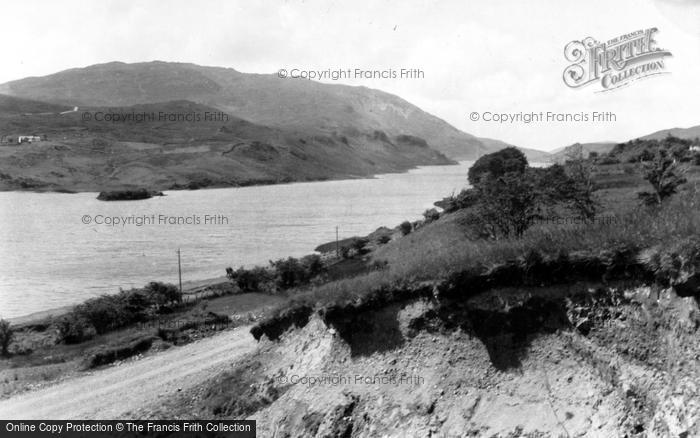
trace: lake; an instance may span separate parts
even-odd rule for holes
[[[376,178],[192,191],[169,191],[166,196],[137,201],[104,202],[96,200],[97,193],[62,194],[56,193],[0,192],[0,317],[14,317],[77,303],[101,294],[118,292],[120,288],[140,287],[152,280],[178,283],[177,249],[181,248],[183,282],[224,276],[226,267],[249,266],[288,256],[300,256],[312,253],[316,246],[335,239],[336,225],[341,238],[367,234],[382,226],[394,227],[405,220],[417,220],[434,201],[464,188],[470,161],[458,165],[421,167],[405,173],[380,175]]]

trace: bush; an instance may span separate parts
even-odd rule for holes
[[[271,282],[274,276],[266,269],[262,267],[257,266],[251,269],[239,268],[235,271],[230,267],[226,269],[227,276],[241,291],[248,292],[255,292],[260,291],[263,284]]]
[[[359,237],[358,238],[354,238],[352,241],[351,246],[356,252],[356,254],[362,255],[362,254],[366,253],[365,247],[369,242],[368,238]]]
[[[112,363],[116,361],[125,359],[144,352],[150,349],[154,340],[154,336],[145,336],[132,341],[125,345],[101,347],[95,352],[90,354],[86,361],[87,368],[93,368]]]
[[[431,208],[424,211],[423,215],[426,224],[434,221],[439,219],[440,217],[440,213],[435,208]]]
[[[143,289],[135,289],[123,291],[115,295],[105,295],[90,299],[74,307],[71,312],[58,321],[57,326],[61,339],[67,343],[79,343],[92,338],[97,334],[103,334],[152,317],[152,306],[166,304],[177,301],[180,296],[179,292],[175,286],[156,282],[151,282]]]
[[[401,223],[399,227],[401,232],[404,236],[409,234],[412,230],[413,228],[412,224],[408,221],[405,221]]]
[[[380,235],[377,239],[377,243],[380,245],[382,245],[386,244],[391,241],[391,236],[387,234],[382,234],[384,235]]]
[[[9,322],[3,319],[0,319],[0,350],[3,356],[10,355],[8,350],[13,338],[13,330]]]
[[[266,289],[266,285],[273,283],[280,289],[289,289],[300,285],[307,284],[314,278],[318,276],[326,270],[319,254],[311,254],[299,259],[292,257],[275,261],[270,261],[270,268],[266,268],[257,266],[251,269],[246,269],[242,267],[234,271],[231,267],[226,269],[227,277],[238,286],[240,290],[247,292],[254,292]]]
[[[151,282],[144,288],[148,298],[144,297],[132,297],[136,303],[137,302],[143,299],[142,303],[147,304],[154,303],[160,305],[168,305],[182,302],[182,294],[176,285],[159,282]]]
[[[58,321],[57,326],[59,333],[60,339],[67,344],[77,344],[93,338],[97,333],[96,329],[83,317],[73,314],[69,314]]]
[[[675,161],[666,150],[660,149],[653,161],[644,165],[645,172],[644,177],[651,185],[654,191],[652,192],[640,192],[638,195],[644,204],[649,205],[661,205],[664,200],[676,193],[678,187],[687,181],[682,175],[682,173]]]

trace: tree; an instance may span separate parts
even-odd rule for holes
[[[499,234],[505,237],[513,236],[520,237],[532,224],[534,220],[541,217],[538,201],[538,195],[532,180],[517,172],[509,172],[496,178],[491,175],[481,181],[477,189],[481,198],[476,208],[477,215],[480,219],[482,227],[485,227],[484,232],[494,236]]]
[[[292,288],[302,282],[304,275],[304,270],[297,258],[289,257],[286,259],[281,259],[271,263],[275,271],[277,284],[282,289]]]
[[[412,230],[412,225],[409,221],[405,221],[401,223],[399,227],[401,232],[404,236],[409,234]]]
[[[146,293],[155,303],[159,305],[176,303],[180,303],[182,300],[182,296],[179,289],[175,285],[158,282],[150,282],[146,287]]]
[[[10,355],[8,349],[13,339],[13,330],[9,322],[3,319],[0,319],[0,346],[1,352],[4,357]]]
[[[518,149],[514,147],[507,147],[496,152],[484,155],[477,160],[468,171],[468,181],[472,186],[476,186],[482,178],[489,174],[492,178],[497,178],[511,172],[519,173],[523,173],[528,166],[527,160],[524,154]]]
[[[227,276],[241,291],[248,292],[255,292],[260,291],[261,285],[272,280],[272,274],[267,269],[257,266],[251,269],[245,269],[243,266],[234,271],[231,267],[226,268]]]
[[[679,167],[676,162],[665,149],[659,149],[653,161],[644,164],[644,177],[652,186],[654,192],[640,192],[638,195],[644,204],[651,206],[656,205],[661,205],[663,201],[677,192],[678,187],[686,182],[686,178],[682,175],[683,171]]]
[[[595,186],[593,176],[593,162],[584,158],[583,153],[583,147],[578,143],[578,148],[570,149],[567,153],[566,165],[565,169],[570,181],[566,181],[561,188],[563,197],[580,216],[587,220],[593,220],[596,214],[598,208],[598,204],[594,197]]]

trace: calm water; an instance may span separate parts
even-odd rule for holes
[[[453,166],[427,166],[402,174],[381,175],[374,179],[352,180],[238,188],[166,192],[167,196],[132,202],[104,202],[96,200],[96,193],[64,194],[48,193],[0,192],[0,317],[13,317],[76,303],[103,293],[116,293],[121,288],[139,287],[152,280],[177,283],[177,247],[181,248],[183,281],[211,278],[225,275],[225,267],[266,263],[271,259],[309,254],[319,244],[334,240],[337,225],[341,238],[366,234],[381,226],[394,226],[405,220],[415,220],[435,201],[464,187],[469,162]],[[105,222],[107,217],[121,217],[132,222],[113,226],[95,222]],[[84,215],[90,215],[91,224],[83,224]],[[161,219],[180,223],[160,223]]]

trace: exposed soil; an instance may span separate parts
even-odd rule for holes
[[[497,437],[584,436],[700,436],[700,345],[699,341],[700,314],[696,299],[679,297],[670,289],[580,283],[568,286],[498,289],[461,301],[420,298],[342,317],[337,322],[313,313],[305,325],[288,330],[276,341],[262,340],[258,351],[224,377],[172,398],[160,409],[145,414],[156,419],[166,411],[177,416],[252,418],[258,421],[258,435],[264,437],[332,436],[363,437],[493,436]]]

